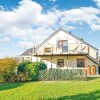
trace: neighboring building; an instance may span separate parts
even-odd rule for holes
[[[66,31],[62,29],[59,29],[44,41],[36,47],[34,48],[29,49],[26,51],[21,55],[20,56],[20,60],[29,60],[33,62],[39,61],[38,62],[42,61],[46,63],[48,68],[61,68],[65,69],[66,68],[70,69],[74,68],[75,69],[80,68],[82,69],[88,67],[86,66],[91,66],[95,65],[96,66],[96,70],[97,74],[100,73],[99,71],[100,69],[99,65],[100,65],[98,57],[99,53],[99,50],[91,45],[87,43],[82,39],[80,39],[73,35],[69,32]]]
[[[34,49],[31,48],[25,51],[25,52],[20,55],[20,62],[23,61],[32,61],[32,52],[33,54],[32,50]]]

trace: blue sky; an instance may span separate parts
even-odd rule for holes
[[[99,49],[100,49],[100,0],[32,0],[0,0],[0,57],[13,56],[19,55],[26,50],[31,47],[38,44],[45,39],[59,28],[62,28],[66,30],[67,31],[71,31],[72,33],[73,34],[80,38],[82,38],[87,42]]]

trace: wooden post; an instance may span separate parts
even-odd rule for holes
[[[85,57],[85,63],[84,68],[85,66],[85,73],[87,79],[87,71],[86,60],[86,55]]]
[[[96,60],[98,60],[98,58],[99,52],[98,54],[99,50],[97,50],[96,55]]]
[[[32,62],[32,52],[30,52],[30,62]]]
[[[83,52],[82,47],[82,42],[81,45],[81,54]]]
[[[38,55],[37,57],[37,63],[38,61]]]
[[[33,48],[34,56],[36,54],[35,45]]]
[[[32,53],[31,55],[31,63],[32,61]]]
[[[51,56],[51,70],[52,68],[52,54]]]
[[[67,57],[67,70],[68,68],[68,55]]]

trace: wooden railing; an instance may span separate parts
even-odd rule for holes
[[[50,44],[42,46],[42,48],[40,49],[35,49],[35,54],[38,54],[36,55],[41,54],[59,54],[63,53],[68,54],[66,53],[75,54],[84,54],[82,53],[87,54],[89,54],[89,45],[88,45],[81,43],[69,43],[68,46],[68,51],[67,49],[65,53],[65,50],[64,53],[62,47],[58,48],[57,45],[53,44]]]

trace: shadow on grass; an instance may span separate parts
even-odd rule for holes
[[[56,98],[42,99],[43,100],[100,100],[100,90],[96,90],[98,91],[88,93],[86,94],[80,94],[69,96],[64,96]]]
[[[87,81],[98,79],[100,79],[100,77],[87,77]]]
[[[7,90],[19,87],[25,84],[25,82],[18,82],[14,83],[4,83],[0,84],[0,91]]]

